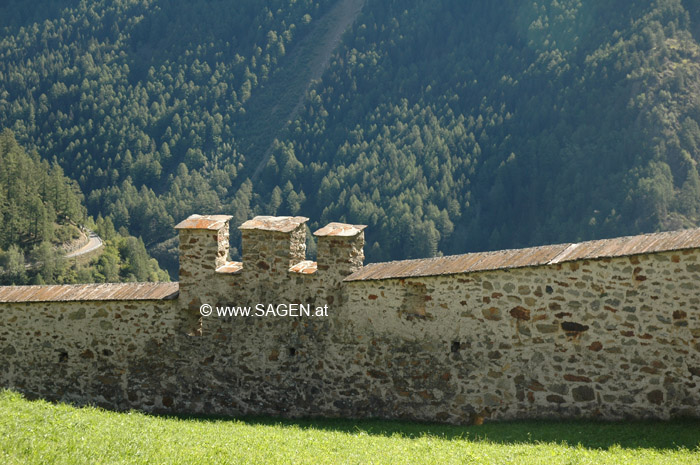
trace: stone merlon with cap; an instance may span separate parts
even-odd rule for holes
[[[281,217],[259,216],[242,224],[239,228],[242,238],[242,255],[244,268],[258,274],[269,274],[287,273],[291,267],[305,260],[306,250],[306,230],[305,224],[309,218],[301,217]]]
[[[455,423],[522,418],[643,418],[700,417],[700,230],[696,229],[586,242],[364,265],[364,225],[331,223],[313,232],[317,242],[316,262],[306,257],[307,218],[258,216],[240,225],[242,262],[229,260],[229,215],[191,216],[178,224],[180,270],[179,283],[138,283],[0,287],[0,385],[36,397],[121,409],[139,409],[152,412],[242,415],[380,417]]]

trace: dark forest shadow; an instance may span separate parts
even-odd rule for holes
[[[43,23],[46,19],[51,20],[59,17],[62,11],[67,8],[72,8],[79,4],[79,0],[61,0],[60,2],[52,1],[4,0],[0,2],[0,29],[7,27],[16,28],[28,26],[35,23]]]

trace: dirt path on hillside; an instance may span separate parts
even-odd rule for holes
[[[312,73],[311,80],[315,80],[320,79],[323,73],[330,63],[331,58],[334,51],[340,43],[343,34],[352,25],[359,15],[366,0],[340,0],[319,22],[318,27],[328,27],[328,31],[318,49],[316,55],[311,64]],[[300,100],[303,102],[303,95]],[[326,20],[326,24],[322,23]]]
[[[304,69],[307,76],[302,89],[291,89],[299,94],[295,105],[285,117],[283,125],[272,134],[265,151],[254,170],[251,179],[254,183],[270,159],[274,145],[274,141],[288,126],[296,117],[303,106],[308,90],[315,81],[319,80],[330,63],[333,53],[340,43],[343,35],[352,25],[359,15],[366,0],[341,0],[318,21],[314,30],[305,37],[295,48],[291,58],[293,69]],[[308,58],[309,53],[312,57],[306,65],[301,61]],[[272,112],[276,111],[278,106],[274,106]]]

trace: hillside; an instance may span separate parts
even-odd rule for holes
[[[700,221],[700,126],[700,6],[689,0],[636,0],[546,1],[368,0],[356,20],[332,16],[342,2],[338,0],[242,1],[232,10],[225,1],[143,0],[38,2],[48,7],[27,8],[15,0],[0,5],[0,127],[10,127],[25,146],[56,157],[60,167],[88,193],[87,208],[142,239],[164,264],[173,269],[173,223],[192,213],[232,213],[238,223],[255,214],[302,214],[312,219],[312,226],[335,220],[368,224],[368,261],[583,240],[690,226]],[[351,25],[326,70],[297,109],[298,96],[315,76],[313,57],[326,50],[332,24]],[[264,153],[276,137],[269,160]]]
[[[82,194],[76,183],[65,177],[62,168],[55,162],[51,164],[46,160],[41,160],[36,153],[28,154],[18,145],[11,131],[5,130],[0,135],[0,220],[0,251],[5,250],[14,245],[26,249],[34,244],[46,241],[64,242],[77,237],[78,232],[74,225],[84,223],[86,217]]]
[[[169,280],[168,274],[160,269],[156,261],[149,257],[142,241],[128,235],[124,230],[121,235],[116,232],[110,220],[99,217],[96,224],[90,217],[86,216],[82,193],[76,183],[65,177],[61,168],[55,161],[51,165],[34,153],[28,154],[16,141],[11,131],[5,129],[0,135],[0,222],[0,285],[58,283],[138,281],[150,281]],[[78,255],[78,249],[87,242],[87,236],[78,226],[88,225],[97,231],[105,240],[103,252],[85,257]],[[67,253],[67,248],[74,253]]]
[[[322,213],[322,221],[339,218],[367,224],[373,259],[502,248],[605,237],[697,225],[700,202],[700,185],[698,181],[700,96],[699,48],[690,31],[697,31],[696,15],[688,15],[681,1],[633,2],[472,2],[467,6],[452,0],[436,1],[384,2],[367,9],[280,149],[263,185],[293,186],[307,195],[299,211]],[[280,169],[292,156],[299,162],[293,170]]]

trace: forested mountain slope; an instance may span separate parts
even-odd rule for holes
[[[90,212],[104,212],[113,218],[116,226],[128,226],[131,232],[151,242],[171,236],[173,221],[195,211],[218,211],[246,158],[238,150],[237,126],[245,119],[251,93],[268,79],[288,46],[308,28],[312,17],[322,12],[329,0],[271,1],[246,0],[242,1],[129,0],[78,2],[34,1],[33,10],[55,12],[59,14],[7,22],[0,44],[0,126],[11,128],[22,142],[26,141],[41,153],[57,157],[66,172],[77,180],[87,195]],[[0,18],[13,18],[12,13],[21,2],[12,1],[0,7]],[[57,10],[54,3],[64,3],[65,9]]]
[[[50,164],[36,153],[28,154],[16,141],[10,130],[0,132],[0,285],[91,282],[148,281],[169,280],[168,274],[160,269],[157,262],[149,257],[141,240],[116,232],[110,220],[99,217],[96,223],[86,216],[82,193],[75,182],[65,177],[62,170],[55,161]],[[104,247],[99,256],[84,258],[67,259],[63,247],[86,236],[78,228],[85,225],[98,231],[104,240]]]
[[[298,60],[288,59],[306,35],[318,33],[317,21],[338,2],[330,0],[243,0],[235,3],[217,0],[44,1],[30,11],[15,0],[0,5],[0,126],[12,128],[22,142],[57,161],[87,194],[90,214],[102,214],[153,246],[172,237],[172,224],[191,213],[233,213],[239,222],[255,214],[306,214],[317,224],[334,220],[369,224],[367,254],[370,261],[605,237],[698,224],[700,209],[700,182],[696,165],[700,158],[700,6],[690,0],[503,0],[368,0],[320,81],[314,85],[298,117],[281,136],[270,161],[253,184],[248,179],[260,154],[254,138],[273,129],[254,124],[271,106],[257,104],[264,95],[300,73]]]
[[[0,200],[0,252],[8,250],[13,245],[25,249],[42,242],[66,241],[77,232],[74,225],[84,224],[86,217],[82,194],[75,182],[65,177],[62,169],[55,161],[51,164],[46,160],[41,160],[37,154],[27,154],[17,143],[12,133],[7,129],[0,133]]]
[[[323,219],[339,218],[368,223],[372,257],[424,256],[436,253],[498,248],[602,237],[697,224],[700,195],[697,167],[699,152],[700,83],[699,48],[690,31],[697,30],[695,14],[689,16],[684,3],[676,0],[643,1],[467,2],[446,0],[374,2],[357,25],[279,152],[264,185],[279,177],[307,195],[301,211],[323,212]],[[295,169],[280,170],[292,153],[299,162]]]

